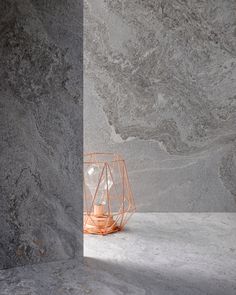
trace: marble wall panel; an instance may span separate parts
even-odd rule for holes
[[[83,246],[81,229],[82,225],[82,163],[83,141],[82,79],[83,25],[83,12],[82,1],[78,0],[67,1],[5,0],[0,2],[0,140],[0,268],[4,268],[27,264],[50,261],[82,256]]]
[[[85,151],[113,151],[122,153],[127,161],[130,177],[139,211],[236,211],[236,21],[236,2],[232,0],[207,1],[187,0],[134,0],[105,0],[101,1],[85,0],[85,33],[84,72],[85,82],[84,95]]]

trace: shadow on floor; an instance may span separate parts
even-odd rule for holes
[[[185,265],[185,269],[158,265],[153,269],[142,266],[137,267],[137,262],[126,261],[126,263],[118,264],[115,257],[112,261],[107,261],[86,257],[83,262],[75,260],[47,263],[23,267],[0,271],[0,295],[87,295],[152,295],[236,295],[236,281],[222,280],[218,274],[218,277],[202,273],[195,265],[195,271],[189,268]]]
[[[137,267],[137,264],[128,262],[121,265],[116,263],[115,258],[114,261],[105,261],[87,257],[84,257],[84,264],[86,270],[90,272],[95,284],[101,282],[110,289],[111,294],[138,294],[157,295],[162,294],[169,295],[188,295],[197,294],[216,295],[236,295],[236,281],[232,282],[222,279],[218,276],[213,277],[203,273],[200,270],[197,272],[190,269],[172,269],[170,272],[170,267],[162,268],[157,265],[155,269],[148,269],[144,266]]]

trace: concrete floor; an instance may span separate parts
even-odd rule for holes
[[[236,295],[236,213],[228,213],[136,213],[128,225],[126,231],[103,237],[87,235],[85,237],[84,264],[75,260],[30,266],[0,271],[0,295],[69,295],[92,294],[96,295],[131,294],[140,294],[167,295],[171,294],[188,295],[197,294],[218,295]]]

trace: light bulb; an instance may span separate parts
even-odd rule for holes
[[[112,178],[110,173],[108,169],[106,171],[103,166],[100,166],[96,164],[91,164],[86,171],[85,174],[84,179],[85,177],[85,182],[90,191],[92,196],[94,197],[96,192],[96,200],[95,205],[106,205],[107,199],[107,193],[111,188],[113,184]]]

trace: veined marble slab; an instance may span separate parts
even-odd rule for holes
[[[85,151],[112,151],[122,153],[127,162],[139,211],[205,211],[236,211],[236,44],[236,26],[235,22],[236,4],[235,0],[206,1],[150,0],[146,1],[112,0],[103,0],[99,1],[85,0],[84,75],[84,93]]]
[[[0,268],[6,268],[24,264],[52,261],[74,257],[82,255],[82,174],[83,130],[82,87],[82,14],[82,1],[37,1],[5,0],[0,2],[0,157]]]

